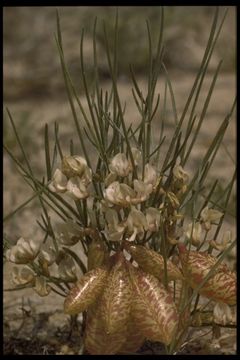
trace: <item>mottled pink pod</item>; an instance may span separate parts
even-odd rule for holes
[[[169,344],[174,336],[178,322],[178,315],[177,310],[171,295],[159,281],[159,280],[152,275],[144,272],[140,269],[137,269],[132,266],[129,266],[129,270],[134,292],[132,311],[133,316],[143,335],[149,340],[162,342],[165,344]]]
[[[112,334],[120,330],[121,331],[123,330],[127,331],[127,324],[129,319],[132,296],[132,290],[128,270],[126,266],[126,261],[124,255],[121,253],[117,253],[115,259],[115,263],[111,269],[110,273],[108,277],[102,298],[102,304],[101,306],[103,319],[105,327],[107,333]]]
[[[127,334],[125,343],[123,344],[121,348],[118,352],[120,354],[124,354],[136,352],[142,345],[144,343],[145,337],[142,333],[138,323],[137,324],[132,315],[130,315],[130,316],[127,327]]]
[[[229,270],[226,264],[222,263],[216,268],[213,274],[207,282],[200,288],[199,293],[204,296],[211,298],[212,300],[225,303],[229,305],[236,305],[236,273]],[[182,243],[179,248],[180,254],[180,258],[182,265],[183,271],[188,282],[193,289],[200,285],[200,284],[205,278],[213,266],[216,264],[217,260],[215,257],[204,252],[192,251],[188,252]]]
[[[107,268],[101,267],[103,268],[97,268],[90,271],[85,274],[80,278],[76,284],[70,291],[64,302],[64,312],[71,315],[79,313],[85,311],[88,307],[94,303],[101,294],[105,285],[108,274]]]
[[[164,260],[162,256],[156,252],[141,245],[131,245],[126,243],[126,250],[129,251],[133,258],[138,264],[140,268],[144,271],[153,275],[160,280],[164,280]],[[177,266],[173,264],[170,260],[167,260],[167,269],[168,281],[182,279],[183,277],[180,271]]]
[[[101,300],[87,311],[87,318],[86,327],[84,335],[84,345],[87,351],[92,355],[113,355],[118,353],[118,352],[126,341],[126,331],[124,330],[119,331],[113,334],[108,334],[106,333],[102,316],[101,299]]]

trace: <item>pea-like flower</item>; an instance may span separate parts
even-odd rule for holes
[[[14,263],[19,264],[25,264],[30,262],[34,260],[38,254],[40,249],[40,243],[36,241],[31,240],[27,241],[21,237],[17,242],[18,243],[11,248],[11,249],[7,250],[6,255],[7,260]]]
[[[138,204],[148,199],[153,190],[153,185],[151,184],[146,183],[143,181],[135,179],[133,183],[134,187],[135,193],[134,197],[131,199],[131,203],[134,204]]]
[[[217,210],[213,209],[209,209],[207,205],[201,212],[200,217],[206,230],[210,230],[211,228],[211,224],[214,223],[220,219],[223,215],[223,213]]]
[[[13,269],[12,276],[12,280],[15,285],[23,285],[27,284],[34,283],[35,275],[34,273],[29,267],[25,266],[23,267],[14,267]]]
[[[189,176],[187,172],[185,171],[184,170],[181,165],[178,164],[174,166],[173,170],[173,174],[176,179],[181,181],[183,183],[181,184],[186,184],[189,180]]]
[[[119,181],[115,181],[109,185],[105,191],[104,196],[105,200],[109,201],[111,203],[125,207],[130,205],[129,204],[131,203],[131,199],[135,197],[135,193],[133,189],[126,184],[122,183],[117,182]]]
[[[231,309],[228,304],[222,303],[223,302],[219,302],[214,306],[213,313],[214,322],[220,325],[225,325],[228,323],[234,322],[233,321],[233,315],[231,311]]]
[[[150,163],[147,163],[144,168],[144,178],[143,180],[145,184],[151,184],[153,188],[154,188],[157,183],[157,179],[158,179],[156,170],[155,169]]]
[[[231,230],[230,232],[229,230],[224,232],[221,243],[219,243],[214,240],[212,240],[209,242],[211,246],[215,249],[219,251],[224,251],[227,247],[231,241]]]
[[[150,207],[146,209],[146,218],[148,226],[148,230],[152,232],[155,232],[159,230],[160,222],[160,216],[161,218],[160,212],[158,209],[151,207]]]
[[[130,173],[131,169],[131,165],[129,161],[124,153],[119,153],[115,155],[111,161],[109,168],[111,172],[118,175],[118,176],[125,177]]]
[[[72,246],[76,244],[80,239],[82,236],[82,228],[76,223],[70,220],[68,220],[64,223],[61,223],[57,224],[56,228],[57,236],[59,240],[63,245]]]
[[[105,218],[107,223],[107,226],[105,232],[107,239],[111,241],[118,241],[122,240],[122,237],[126,226],[124,222],[119,222],[117,211],[113,209],[108,209],[105,214]]]
[[[60,263],[58,267],[58,271],[59,277],[63,280],[67,282],[75,282],[77,279],[76,267],[74,262],[71,256],[65,253],[63,258]]]
[[[146,218],[144,214],[140,211],[132,207],[132,208],[127,219],[127,223],[128,231],[132,234],[128,241],[134,241],[137,235],[141,235],[140,236],[144,234],[144,231],[148,229],[148,226]]]
[[[196,246],[200,245],[201,240],[201,236],[202,228],[200,223],[198,222],[194,223],[196,224],[191,223],[188,225],[187,230],[185,233],[186,237],[190,240],[191,238],[191,243]]]
[[[74,156],[67,156],[63,158],[62,163],[62,170],[56,169],[51,182],[49,185],[49,189],[53,192],[60,193],[65,193],[74,199],[74,200],[83,199],[89,196],[89,192],[87,188],[92,180],[92,173],[91,169],[87,165],[86,159],[76,155]]]

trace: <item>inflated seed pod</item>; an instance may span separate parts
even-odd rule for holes
[[[150,274],[144,272],[140,269],[129,266],[130,277],[132,282],[134,294],[132,310],[132,314],[142,333],[146,338],[152,341],[158,341],[167,345],[171,342],[176,330],[178,322],[178,315],[177,310],[171,295],[159,281],[157,278]]]
[[[100,267],[102,268],[97,268],[90,271],[85,274],[80,278],[76,284],[70,291],[64,302],[64,312],[71,315],[79,313],[85,310],[96,301],[101,294],[103,290],[108,274],[108,270],[104,267]]]
[[[164,260],[162,256],[154,251],[145,247],[141,245],[136,245],[126,244],[126,250],[129,251],[133,258],[138,264],[142,270],[151,274],[158,278],[160,280],[164,280]],[[182,279],[183,277],[180,270],[169,260],[167,260],[167,269],[168,281]]]
[[[104,323],[102,318],[101,299],[98,303],[88,309],[87,314],[87,318],[85,331],[84,336],[84,345],[86,350],[92,355],[110,355],[117,354],[118,352],[126,341],[126,331],[127,330],[123,329],[113,334],[107,334],[105,330]]]
[[[102,304],[101,306],[103,319],[105,327],[107,333],[112,334],[120,330],[127,330],[127,323],[129,318],[132,296],[132,290],[128,270],[126,266],[126,261],[124,256],[121,252],[114,255],[114,262],[115,262],[110,271],[106,284],[102,297]]]
[[[200,288],[199,293],[204,296],[211,298],[212,300],[225,303],[229,305],[236,305],[236,273],[229,270],[226,264],[222,263],[217,267],[213,274],[207,282]],[[208,254],[203,252],[191,251],[188,252],[185,246],[183,244],[179,245],[180,259],[182,263],[183,271],[185,275],[186,279],[192,288],[195,289],[205,278],[213,266],[216,264],[217,260],[216,258]]]
[[[105,260],[107,260],[108,256],[108,254],[106,246],[101,239],[97,240],[93,239],[88,247],[88,261],[87,259],[88,267],[88,271],[93,269],[99,267],[104,264]]]
[[[137,324],[133,317],[130,313],[130,317],[128,321],[127,329],[127,333],[126,340],[119,351],[117,352],[120,354],[124,354],[136,352],[142,345],[144,343],[145,337],[142,333],[140,328],[138,324]]]

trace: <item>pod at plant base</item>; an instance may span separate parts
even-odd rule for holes
[[[84,346],[87,351],[92,355],[108,355],[117,354],[127,340],[126,336],[127,336],[125,328],[113,334],[107,334],[105,329],[103,320],[102,315],[102,311],[101,307],[102,303],[100,298],[98,302],[89,308],[87,312],[87,318],[85,331],[84,336]]]
[[[134,353],[135,352],[142,346],[145,340],[145,336],[142,333],[140,329],[138,324],[134,321],[133,317],[130,313],[130,316],[127,327],[127,334],[125,343],[123,344],[121,348],[118,352],[120,354]]]
[[[216,269],[213,274],[209,279],[199,290],[199,294],[203,295],[215,301],[225,303],[229,305],[236,305],[236,273],[229,270],[226,264],[222,263]],[[182,243],[179,247],[180,258],[182,265],[184,275],[185,273],[186,280],[194,290],[205,278],[212,267],[216,264],[217,260],[215,257],[203,252],[191,251],[188,252],[185,246]]]
[[[88,272],[81,277],[76,284],[70,291],[64,302],[64,312],[71,315],[79,313],[84,311],[91,305],[96,301],[101,294],[105,285],[108,274],[108,270],[104,267],[99,267]]]
[[[164,260],[162,256],[156,252],[141,245],[132,245],[126,243],[125,245],[126,249],[137,263],[142,270],[153,275],[160,280],[164,280]],[[168,281],[182,279],[183,277],[180,270],[169,260],[167,260],[167,269]]]
[[[165,289],[164,285],[160,283],[158,279],[152,275],[144,272],[140,268],[135,268],[129,264],[129,270],[134,292],[132,306],[132,314],[142,333],[146,338],[152,341],[158,341],[168,345],[175,334],[178,322],[178,313],[171,294]]]
[[[102,315],[105,326],[106,331],[108,334],[112,334],[120,330],[120,331],[124,330],[127,331],[127,324],[129,319],[132,297],[132,289],[130,281],[129,274],[127,267],[125,258],[121,251],[115,254],[114,259],[115,262],[110,271],[104,290],[102,297]]]

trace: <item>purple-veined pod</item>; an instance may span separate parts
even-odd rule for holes
[[[130,317],[128,321],[127,330],[127,337],[126,335],[127,340],[125,342],[122,346],[118,353],[121,354],[133,353],[135,352],[141,347],[145,340],[145,336],[143,335],[139,326],[136,322],[131,314],[130,313]]]
[[[148,339],[152,341],[158,341],[168,345],[172,340],[175,334],[178,322],[178,315],[177,310],[171,295],[159,281],[157,278],[152,275],[132,266],[129,266],[129,270],[134,292],[133,299],[132,312],[134,319],[137,323],[143,335]]]
[[[142,270],[153,275],[160,280],[164,280],[164,260],[162,256],[156,252],[141,245],[132,245],[126,243],[125,245],[126,249],[137,263]],[[169,260],[167,260],[167,271],[168,281],[182,279],[183,277],[181,272],[176,265]]]
[[[98,303],[88,309],[87,314],[87,318],[85,331],[84,336],[84,345],[86,350],[92,355],[113,355],[118,353],[122,346],[126,341],[126,333],[125,329],[124,329],[113,334],[108,334],[106,333],[102,316],[101,303],[101,298]]]
[[[114,254],[114,263],[110,271],[102,297],[101,310],[106,332],[112,334],[120,330],[127,331],[127,325],[129,318],[130,314],[130,310],[132,298],[132,289],[128,271],[125,258],[122,252]]]
[[[212,300],[225,303],[229,305],[236,305],[236,272],[230,271],[225,263],[221,263],[216,269],[213,274],[207,282],[200,288],[199,293],[200,294],[207,297],[212,299]],[[185,246],[182,243],[179,247],[180,258],[182,265],[183,271],[187,280],[192,288],[195,289],[205,278],[213,266],[216,264],[217,260],[215,257],[204,252],[190,251],[188,252]]]
[[[71,315],[79,313],[84,311],[98,299],[102,292],[108,276],[108,271],[106,267],[101,267],[92,270],[88,272],[81,277],[76,284],[70,291],[64,302],[64,312]]]

